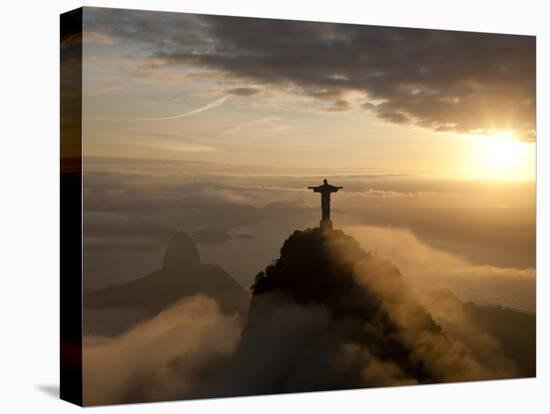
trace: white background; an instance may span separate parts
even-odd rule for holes
[[[59,13],[82,6],[78,1],[12,1],[2,3],[1,24],[1,99],[0,170],[0,413],[54,413],[74,412],[80,409],[57,399],[58,386],[59,238],[58,166],[59,134]],[[322,413],[355,412],[490,413],[549,413],[550,409],[548,314],[550,297],[545,282],[549,266],[543,252],[548,252],[548,219],[549,199],[544,190],[548,190],[549,164],[549,146],[546,142],[550,67],[550,13],[545,10],[545,1],[434,0],[334,1],[329,2],[288,0],[256,1],[235,0],[125,1],[93,1],[87,5],[310,20],[529,34],[537,34],[538,62],[538,141],[538,235],[537,273],[538,291],[538,375],[536,379],[305,394],[134,405],[86,409],[121,413],[210,412],[269,413],[311,411]]]

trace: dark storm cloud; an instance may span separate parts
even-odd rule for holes
[[[237,79],[289,90],[331,103],[341,102],[347,92],[363,92],[367,106],[383,119],[397,123],[408,121],[427,128],[463,132],[514,129],[522,139],[535,140],[535,37],[525,36],[321,23],[215,16],[88,9],[87,29],[146,44],[152,56],[167,66],[176,65],[193,66],[216,71]]]

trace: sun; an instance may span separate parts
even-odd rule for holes
[[[514,135],[513,131],[503,131],[490,135],[471,135],[470,139],[472,147],[469,155],[468,166],[468,174],[473,178],[477,178],[493,180],[515,181],[524,180],[533,180],[536,175],[535,166],[535,144],[519,140]]]

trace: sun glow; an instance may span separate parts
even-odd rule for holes
[[[469,138],[471,145],[471,150],[467,164],[467,174],[473,178],[510,181],[534,180],[536,176],[536,167],[535,144],[519,140],[515,137],[512,131],[505,131],[492,135],[471,135]]]

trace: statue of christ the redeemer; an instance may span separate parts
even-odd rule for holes
[[[308,189],[311,189],[315,192],[321,193],[321,202],[322,216],[320,226],[322,229],[325,228],[332,229],[332,222],[330,218],[330,209],[331,193],[336,192],[341,189],[343,189],[343,187],[334,186],[329,184],[325,178],[322,185],[314,187],[308,187]]]

